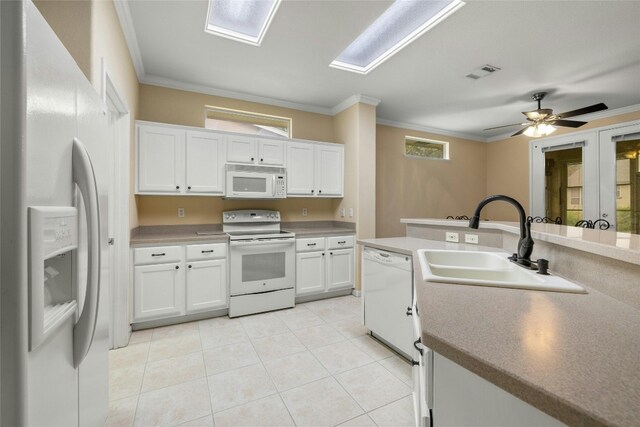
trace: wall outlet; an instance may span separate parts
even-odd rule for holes
[[[349,208],[349,217],[353,218],[354,216],[354,210],[353,208]]]
[[[453,232],[446,232],[445,240],[448,242],[452,242],[457,243],[459,242],[459,233]]]
[[[474,234],[465,234],[465,243],[474,244],[478,244],[478,235]]]
[[[340,217],[343,218],[344,218],[346,213],[345,212],[345,208],[341,208],[340,211]]]
[[[308,215],[308,209],[306,208],[302,208],[302,216],[305,217]]]
[[[178,217],[180,218],[184,218],[185,216],[185,209],[183,208],[178,208]]]

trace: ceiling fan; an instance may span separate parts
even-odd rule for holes
[[[539,92],[532,95],[532,99],[538,103],[538,109],[533,111],[523,112],[526,117],[527,122],[494,127],[485,129],[485,131],[514,126],[526,126],[510,136],[516,136],[522,134],[532,137],[537,137],[549,135],[556,130],[555,126],[577,128],[587,123],[583,121],[565,120],[567,118],[609,109],[604,103],[596,104],[578,109],[558,114],[553,114],[553,109],[545,109],[541,108],[541,102],[547,94],[546,92]]]

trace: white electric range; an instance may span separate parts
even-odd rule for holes
[[[237,210],[223,212],[223,231],[229,235],[230,241],[230,289],[229,318],[290,307],[295,306],[295,234],[281,231],[279,211],[265,210]]]

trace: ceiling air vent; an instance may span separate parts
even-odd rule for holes
[[[477,69],[472,71],[470,74],[466,75],[468,78],[476,80],[491,74],[500,70],[502,70],[498,67],[487,64],[483,66],[482,66]]]

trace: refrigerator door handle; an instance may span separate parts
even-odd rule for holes
[[[77,368],[87,354],[93,340],[97,320],[100,288],[100,271],[101,267],[100,250],[100,220],[98,194],[94,170],[90,157],[84,146],[78,139],[74,137],[72,153],[73,180],[78,186],[84,202],[87,226],[88,265],[87,270],[87,283],[83,310],[74,328],[74,364]]]

